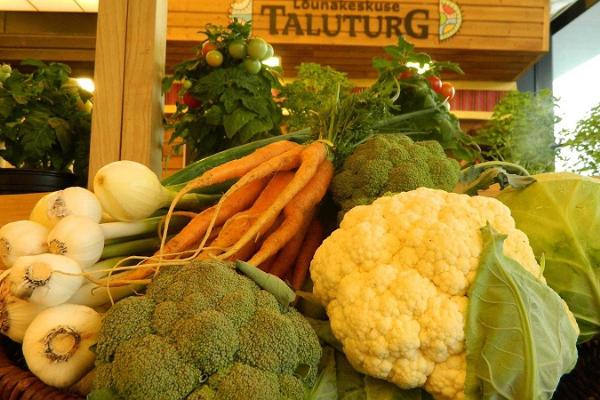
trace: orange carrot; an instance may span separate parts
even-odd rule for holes
[[[169,226],[174,209],[184,195],[195,189],[205,187],[224,182],[228,180],[241,177],[272,158],[294,149],[301,150],[303,146],[293,142],[287,141],[279,141],[265,146],[256,150],[248,155],[225,163],[206,171],[202,175],[187,183],[185,187],[177,194],[171,203],[165,219],[165,233]],[[239,184],[235,189],[230,188],[227,193],[234,193],[246,184]],[[217,210],[219,210],[220,204],[226,199],[222,198],[218,205]],[[163,239],[161,243],[161,249],[163,249],[165,243]],[[213,220],[209,227],[213,225]]]
[[[305,282],[311,261],[316,251],[323,241],[324,234],[322,225],[316,217],[311,223],[302,246],[302,248],[296,260],[293,270],[291,280],[292,287],[296,290],[301,290]]]
[[[208,258],[223,252],[217,249],[224,249],[236,243],[245,231],[249,229],[260,214],[266,210],[277,196],[293,178],[293,172],[279,172],[272,178],[251,207],[244,211],[238,213],[226,221],[221,231],[214,241],[210,244],[210,248],[203,251],[198,258]]]
[[[294,264],[299,253],[306,234],[315,211],[314,209],[310,212],[310,216],[304,219],[304,222],[293,237],[287,242],[279,252],[273,263],[272,267],[268,272],[284,279]]]
[[[242,237],[239,241],[220,257],[226,259],[236,253],[257,235],[265,224],[273,220],[274,216],[278,215],[286,206],[308,183],[315,175],[319,167],[327,157],[328,149],[326,144],[320,141],[316,141],[305,147],[301,154],[301,163],[292,180],[280,194],[270,207],[266,210],[247,232]],[[249,180],[251,180],[252,170],[244,178],[250,175]],[[313,203],[308,209],[312,208],[317,203]],[[258,264],[266,259],[264,257]],[[325,185],[328,186],[329,180]],[[332,163],[328,162],[329,166]]]
[[[170,239],[162,249],[158,251],[155,255],[165,259],[172,258],[177,253],[188,250],[192,245],[197,243],[206,232],[216,212],[216,205],[203,211],[194,218],[176,235]],[[267,183],[267,179],[265,178],[253,182],[237,191],[227,201],[222,204],[221,209],[216,219],[216,224],[222,224],[229,218],[240,211],[249,207],[259,195]],[[152,269],[148,268],[134,269],[120,277],[119,280],[114,280],[109,283],[110,286],[120,286],[128,283],[125,281],[142,279],[153,273]],[[151,263],[155,259],[149,259]]]
[[[310,212],[321,200],[327,191],[330,182],[333,176],[334,168],[332,163],[328,160],[324,160],[320,165],[316,173],[308,183],[285,207],[283,213],[285,218],[280,228],[266,239],[261,248],[248,262],[253,265],[257,265],[277,252],[293,237],[308,219],[309,221],[312,216]]]
[[[277,256],[277,254],[276,254],[265,261],[257,267],[266,272],[269,272],[271,269],[274,261]]]
[[[241,177],[250,171],[266,162],[272,158],[293,149],[299,149],[303,146],[289,141],[280,141],[268,145],[258,149],[246,156],[225,163],[209,170],[204,173],[199,177],[189,182],[182,191],[190,190],[205,187],[224,182],[228,180]]]

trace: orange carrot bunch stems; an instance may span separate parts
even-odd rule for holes
[[[166,230],[178,199],[192,190],[217,184],[232,179],[239,179],[221,198],[217,204],[195,216],[183,230],[167,241],[164,235],[160,250],[137,269],[132,269],[107,284],[111,286],[125,285],[131,281],[148,278],[166,261],[184,255],[178,262],[186,262],[198,258],[214,258],[226,260],[247,260],[250,264],[275,272],[278,276],[287,277],[297,286],[303,282],[308,268],[305,260],[299,265],[297,261],[309,254],[306,248],[315,243],[314,218],[319,204],[325,195],[334,173],[334,167],[328,156],[330,146],[321,140],[305,145],[280,140],[261,148],[248,155],[213,168],[187,184],[174,201],[166,217],[164,229]]]

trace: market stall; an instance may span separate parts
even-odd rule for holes
[[[469,103],[455,80],[463,71],[479,91],[482,80],[500,80],[487,92],[502,91],[548,48],[548,2],[536,1],[481,4],[479,0],[422,2],[302,0],[244,0],[207,5],[192,0],[129,0],[99,3],[95,41],[95,90],[91,115],[87,98],[58,64],[29,63],[32,73],[1,65],[0,115],[18,116],[7,122],[4,155],[28,166],[9,149],[29,134],[26,124],[43,118],[56,140],[56,148],[71,149],[79,136],[69,130],[67,116],[24,113],[29,109],[50,111],[43,101],[65,95],[73,103],[72,114],[91,126],[90,151],[82,175],[88,182],[48,193],[0,196],[0,399],[178,400],[257,399],[273,400],[396,399],[546,399],[593,398],[599,393],[597,343],[600,326],[600,292],[597,278],[600,181],[583,175],[553,172],[555,144],[523,122],[527,115],[547,116],[547,96],[513,100],[528,115],[513,112],[501,118],[503,131],[491,123],[480,137],[466,132],[454,106]],[[189,157],[183,168],[164,174],[162,158],[164,133]],[[528,144],[490,140],[524,127],[530,133]],[[279,56],[287,75],[272,62]],[[197,42],[198,26],[204,27],[204,36]],[[82,168],[76,157],[67,167]],[[507,68],[494,68],[503,59]]]

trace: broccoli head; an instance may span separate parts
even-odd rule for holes
[[[117,303],[108,311],[98,337],[97,351],[97,376],[94,382],[94,390],[98,393],[110,392],[117,398],[133,400],[236,400],[241,399],[302,400],[306,388],[314,385],[321,353],[319,340],[309,324],[294,308],[280,305],[273,295],[257,286],[252,280],[238,273],[232,263],[213,260],[206,260],[182,266],[164,267],[143,296],[129,297]]]
[[[331,188],[334,200],[341,208],[341,215],[358,205],[367,205],[387,193],[393,193],[409,191],[422,187],[451,191],[458,182],[460,171],[458,161],[447,157],[438,141],[427,141],[415,142],[406,135],[394,134],[379,134],[373,136],[357,147],[354,151],[345,161],[339,172],[334,176]]]

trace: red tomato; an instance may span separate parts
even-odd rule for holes
[[[444,99],[452,100],[454,98],[456,91],[454,87],[451,83],[445,81],[442,85],[440,93]]]
[[[201,102],[188,92],[186,92],[183,97],[183,103],[188,106],[189,109],[198,108],[201,104]]]
[[[216,44],[212,43],[207,41],[207,42],[204,43],[202,47],[202,52],[203,56],[206,56],[208,52],[213,51],[211,50],[216,50],[217,48]]]
[[[442,88],[442,82],[440,78],[436,76],[430,76],[426,78],[428,80],[431,87],[436,93],[440,93]]]
[[[409,69],[404,71],[397,77],[401,80],[405,80],[411,78],[414,74],[415,73],[411,70]]]

